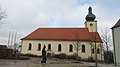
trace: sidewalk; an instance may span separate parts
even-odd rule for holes
[[[47,59],[47,63],[46,64],[42,63],[41,62],[41,58],[30,58],[30,60],[11,60],[7,59],[9,60],[5,59],[7,60],[1,59],[0,60],[0,67],[88,67],[92,66],[90,67],[95,66],[95,63],[87,62],[83,62],[81,61],[76,63],[76,61],[72,60],[58,59]],[[98,67],[120,67],[120,66],[114,66],[114,64],[100,64],[99,62]]]
[[[59,59],[57,60],[53,59],[48,59],[47,62],[51,64],[71,64],[76,61],[73,60],[71,60]],[[113,64],[104,64],[98,63],[98,67],[120,67],[120,66],[116,66]],[[95,66],[95,63],[88,62],[84,62],[80,61],[81,63],[79,64],[83,65],[90,66]],[[78,64],[80,63],[75,63]]]
[[[113,64],[102,64],[98,63],[98,67],[120,67],[120,66],[116,66]],[[86,62],[82,62],[86,65],[89,66],[95,66],[95,63]]]
[[[58,60],[56,61],[52,60],[54,61],[47,59],[50,60],[46,62],[48,63],[38,63],[42,60],[39,58],[32,58],[29,60],[11,60],[7,59],[9,60],[5,59],[7,60],[1,59],[0,60],[0,67],[89,67],[87,65],[78,63],[71,63],[67,61],[63,60]]]

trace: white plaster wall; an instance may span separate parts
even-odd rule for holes
[[[114,35],[115,43],[115,47],[116,51],[115,49],[116,53],[116,62],[119,63],[120,63],[120,27],[116,27],[118,28],[114,28]]]
[[[21,53],[25,54],[28,53],[32,54],[41,55],[41,51],[40,51],[37,51],[39,42],[41,45],[41,49],[42,51],[43,46],[46,45],[46,51],[48,48],[48,44],[51,44],[51,52],[56,53],[54,54],[65,53],[69,55],[75,53],[75,50],[72,51],[74,52],[69,52],[69,45],[73,43],[69,41],[70,42],[62,41],[52,41],[38,40],[24,40],[22,44],[22,48]],[[58,51],[58,44],[61,44],[62,46],[61,52]],[[28,50],[29,44],[30,43],[32,43],[32,49],[30,50]]]
[[[81,45],[83,45],[84,43],[85,47],[85,53],[82,53],[82,48],[79,52],[79,56],[84,59],[89,57],[90,55],[91,57],[91,47],[90,49],[91,46],[89,42],[81,42]]]
[[[23,40],[22,42],[22,46],[21,53],[25,54],[30,53],[28,54],[42,55],[41,53],[43,46],[46,45],[46,51],[48,48],[48,44],[51,44],[51,53],[59,54],[60,53],[65,53],[69,55],[72,54],[76,53],[76,50],[74,50],[74,41],[56,41],[50,40],[52,41],[48,40],[50,41],[46,40]],[[91,46],[89,42],[85,42],[81,41],[80,44],[83,45],[84,43],[85,47],[85,53],[82,53],[80,49],[79,53],[79,56],[82,58],[86,59],[91,56]],[[62,45],[62,49],[61,52],[58,52],[58,44],[61,44]],[[73,46],[73,52],[69,52],[69,45],[72,44]],[[32,45],[32,49],[30,50],[28,50],[29,44],[30,42]],[[38,46],[39,42],[41,45],[41,49],[39,52],[38,50]],[[98,54],[98,59],[101,60],[101,56],[102,55]],[[48,50],[47,52],[49,52]]]
[[[104,51],[103,51],[103,43],[96,43],[96,51],[98,47],[100,49],[100,54],[97,54],[97,59],[100,60],[104,61]],[[95,53],[94,54],[92,54],[92,57],[95,59]],[[94,46],[94,49],[95,49],[95,46]],[[96,52],[94,51],[94,52]]]

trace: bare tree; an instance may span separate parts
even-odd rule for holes
[[[104,49],[105,51],[109,51],[111,46],[113,45],[111,44],[112,42],[111,43],[112,40],[110,32],[110,30],[107,26],[104,30],[100,30],[102,31],[102,36],[101,36],[104,43]]]
[[[92,50],[94,47],[94,45],[92,41],[89,41],[90,46],[91,45],[90,49],[91,47],[91,59],[92,57]]]
[[[76,57],[77,61],[79,59],[78,56],[79,58],[78,54],[79,56],[79,50],[81,50],[81,42],[80,42],[78,34],[76,34],[76,36],[77,40],[73,42],[73,46],[75,51],[76,51],[77,56]]]
[[[112,44],[112,38],[111,37],[110,30],[107,26],[104,30],[100,30],[102,31],[102,36],[101,36],[104,43],[104,49],[106,53],[105,52],[106,56],[106,63],[108,63],[108,59],[109,57],[108,54],[111,46],[112,46],[111,42]]]
[[[4,20],[7,16],[6,11],[4,11],[0,6],[0,25],[4,24],[5,22],[5,20]]]

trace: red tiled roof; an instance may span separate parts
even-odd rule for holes
[[[87,28],[38,28],[38,29],[32,32],[32,33],[25,37],[20,40],[75,40],[88,41],[92,41],[93,40],[91,36],[91,34],[88,30]],[[102,42],[101,37],[100,39],[98,32],[97,35],[97,39],[99,39],[95,41]]]
[[[116,24],[112,27],[112,29],[118,27],[120,27],[120,19],[119,19]]]
[[[92,40],[93,41],[100,42],[104,43],[103,42],[98,32],[90,32],[90,33]]]

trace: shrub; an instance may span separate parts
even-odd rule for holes
[[[67,55],[67,59],[78,60],[80,61],[81,59],[81,57],[78,57],[77,59],[77,54],[72,54],[74,55]]]
[[[51,58],[52,54],[53,53],[47,53],[47,57],[50,58]]]
[[[87,62],[94,62],[94,61],[93,57],[88,57]]]
[[[66,59],[67,55],[63,53],[59,53],[61,54],[55,54],[51,57],[62,59]]]
[[[67,55],[63,53],[62,53],[58,55],[58,58],[63,59],[67,58]]]
[[[75,60],[76,60],[76,55],[69,55],[65,58],[68,59],[72,60],[70,59]]]
[[[32,54],[28,54],[30,53],[26,54],[21,54],[21,56],[25,56],[32,57],[40,57],[40,56]]]
[[[65,59],[74,60],[81,60],[81,57],[78,57],[78,59],[75,57],[78,55],[74,54],[72,55],[68,55],[66,54],[62,53],[60,54],[56,54],[52,55],[52,58]]]
[[[14,60],[14,59],[21,60],[29,60],[31,58],[28,57],[22,56],[18,58],[14,57],[11,57],[7,59]]]
[[[105,63],[109,64],[114,63],[114,61],[113,52],[111,51],[105,51],[104,53],[104,57]]]
[[[8,58],[12,56],[13,49],[8,49],[7,46],[3,45],[0,45],[0,58],[3,59]]]

